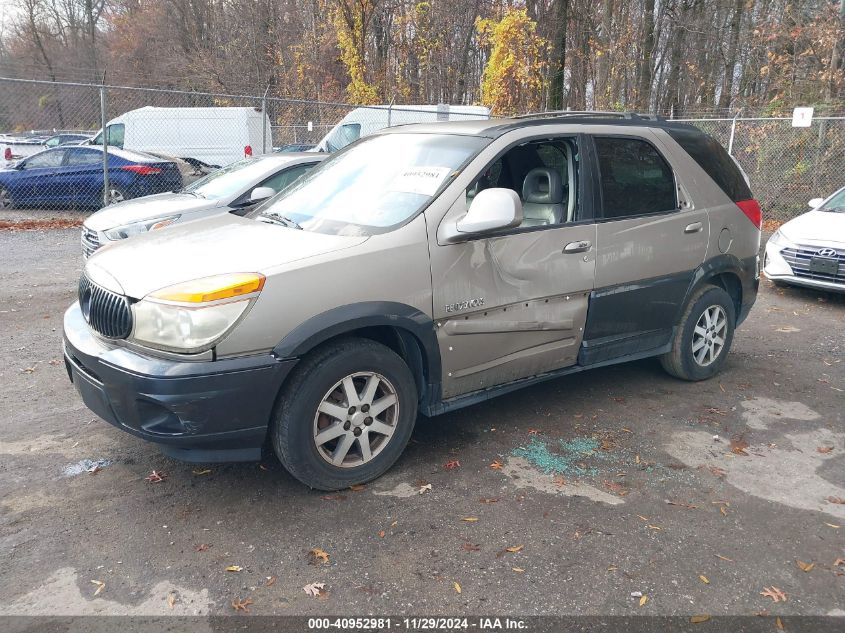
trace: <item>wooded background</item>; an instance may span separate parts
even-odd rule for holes
[[[845,82],[843,70],[845,9],[831,0],[532,0],[508,2],[480,0],[11,0],[0,30],[0,76],[90,82],[106,80],[111,84],[225,92],[235,94],[263,94],[268,87],[270,96],[356,103],[479,103],[492,107],[495,115],[549,109],[625,109],[688,116],[735,113],[783,114],[796,105],[815,105],[818,111],[842,110]]]

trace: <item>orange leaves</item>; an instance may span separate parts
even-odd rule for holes
[[[776,587],[772,586],[773,587],[764,587],[764,591],[760,592],[760,595],[771,598],[775,603],[787,601],[787,595],[783,591]]]
[[[158,471],[154,470],[144,479],[149,483],[159,483],[164,481],[167,477],[165,473]]]
[[[501,470],[504,466],[504,464],[497,459],[496,458],[489,466],[491,469],[496,470]]]
[[[246,598],[245,600],[241,600],[239,597],[232,600],[231,604],[232,608],[236,611],[243,611],[249,613],[248,606],[253,604],[252,598]]]
[[[329,554],[323,550],[319,548],[314,548],[309,551],[310,562],[313,564],[327,564],[329,561]]]

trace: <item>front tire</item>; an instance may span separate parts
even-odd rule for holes
[[[684,380],[699,381],[709,379],[721,370],[731,347],[736,320],[734,303],[731,297],[724,289],[709,284],[699,289],[690,300],[684,313],[679,322],[671,351],[660,357],[663,368],[671,375]]]
[[[336,490],[367,482],[381,475],[395,463],[409,440],[416,420],[418,395],[413,375],[402,358],[385,346],[367,339],[350,338],[326,345],[313,352],[302,361],[284,387],[277,404],[271,429],[271,441],[276,454],[286,469],[302,483],[319,490]]]

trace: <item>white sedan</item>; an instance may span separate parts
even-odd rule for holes
[[[812,210],[784,224],[771,237],[767,243],[763,271],[766,277],[773,281],[838,292],[845,292],[845,187],[826,199],[816,198],[808,202]]]

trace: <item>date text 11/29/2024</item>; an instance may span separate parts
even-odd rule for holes
[[[327,630],[359,630],[363,631],[392,629],[416,631],[433,630],[525,630],[528,624],[521,619],[490,617],[467,618],[431,617],[395,618],[383,617],[357,617],[341,618],[309,618],[307,624],[308,631]]]

